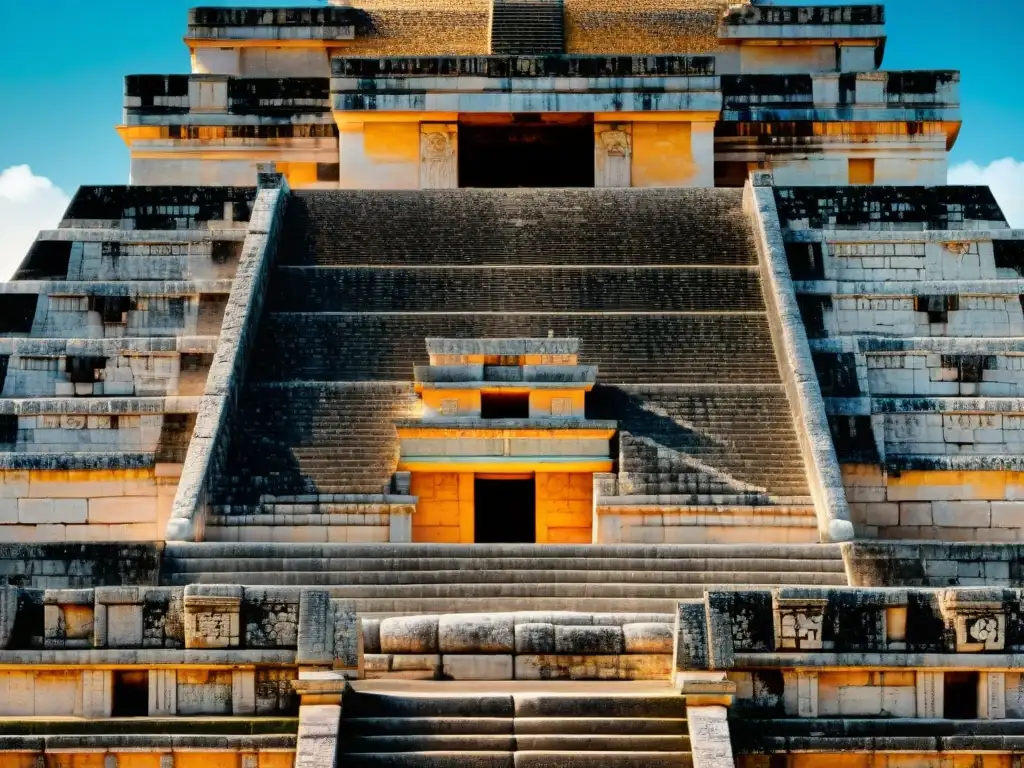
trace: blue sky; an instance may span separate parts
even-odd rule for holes
[[[128,177],[127,150],[113,130],[121,115],[122,79],[125,74],[187,72],[190,60],[182,40],[188,7],[197,3],[180,0],[105,0],[99,3],[76,0],[48,0],[44,3],[5,1],[0,32],[0,170],[28,164],[33,175],[0,177],[0,202],[9,212],[0,211],[0,226],[12,219],[5,195],[26,185],[55,205],[82,184],[125,184]],[[1024,165],[1002,163],[993,170],[986,166],[1004,158],[1024,159],[1024,84],[1013,62],[1020,62],[1019,2],[1008,0],[890,0],[886,3],[889,39],[884,65],[888,69],[961,69],[965,125],[951,158],[953,164],[973,164],[960,169],[953,180],[961,182],[991,181],[1009,189],[1024,187]],[[1005,207],[1016,205],[1005,200],[1011,192],[997,192]],[[309,2],[270,2],[266,4],[306,6]],[[207,4],[230,5],[254,3],[213,1]]]

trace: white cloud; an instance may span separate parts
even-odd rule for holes
[[[25,256],[40,230],[56,228],[70,200],[68,196],[47,178],[34,175],[27,164],[8,168],[0,173],[0,281],[9,279]]]
[[[950,184],[965,185],[985,185],[990,187],[1005,216],[1012,227],[1024,229],[1024,163],[1011,158],[1005,158],[993,162],[983,168],[972,161],[957,165],[949,169],[948,178]]]

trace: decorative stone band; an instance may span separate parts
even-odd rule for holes
[[[680,602],[675,629],[675,675],[695,670],[782,669],[825,667],[873,668],[956,668],[1009,669],[1019,664],[1024,648],[1024,630],[1019,620],[1022,591],[996,588],[966,588],[954,589],[780,588],[770,591],[707,592],[704,599]]]
[[[278,236],[289,192],[287,184],[282,176],[272,173],[260,173],[260,187],[253,209],[239,264],[225,310],[218,348],[213,361],[166,532],[166,540],[197,541],[202,539],[208,508],[207,491],[226,451],[226,433],[230,427],[253,343],[270,273],[276,253]]]
[[[754,223],[765,297],[769,312],[769,323],[778,358],[781,362],[784,384],[796,424],[822,541],[839,542],[854,539],[854,529],[821,393],[788,265],[773,188],[762,185],[771,180],[762,173],[755,183],[748,182],[745,192],[745,203]]]

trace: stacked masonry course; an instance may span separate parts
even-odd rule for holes
[[[0,768],[288,768],[292,766],[825,768],[1016,768],[1020,760],[1024,498],[1024,244],[986,188],[945,186],[947,155],[961,128],[957,71],[882,71],[885,11],[881,6],[771,6],[703,0],[356,0],[313,8],[193,8],[187,22],[191,74],[127,76],[120,134],[130,149],[132,185],[79,189],[57,229],[40,233],[0,301]]]

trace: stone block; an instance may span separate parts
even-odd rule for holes
[[[555,654],[555,629],[552,623],[524,623],[515,625],[515,654]]]
[[[380,626],[380,639],[382,652],[396,654],[437,654],[438,647],[439,616],[435,615],[409,617],[393,617],[382,620]]]
[[[150,669],[149,674],[149,696],[148,713],[150,717],[162,717],[175,716],[177,712],[177,682],[176,669]]]
[[[151,523],[157,519],[157,500],[155,496],[146,496],[97,498],[88,499],[88,522],[99,524]]]
[[[934,501],[932,507],[934,525],[941,527],[976,528],[988,528],[991,524],[991,512],[990,503],[986,501]]]
[[[236,716],[243,715],[256,715],[255,671],[251,669],[237,669],[232,671],[232,714]]]
[[[625,624],[622,628],[624,644],[624,652],[628,654],[639,653],[673,653],[674,634],[671,626],[666,623],[655,623],[641,623]]]
[[[0,498],[0,525],[15,524],[19,523],[19,502],[17,499],[5,498]]]
[[[204,586],[192,585],[186,588],[184,599],[185,631],[185,640],[186,648],[221,648],[238,647],[240,643],[240,605],[243,591],[241,587],[221,586]]]
[[[444,654],[442,658],[442,673],[444,677],[456,680],[513,680],[514,673],[513,656],[509,654]]]
[[[660,654],[606,655],[539,655],[532,654],[515,656],[515,680],[571,679],[576,680],[664,680],[669,678],[672,672],[672,656]]]
[[[396,676],[421,679],[436,679],[441,673],[441,656],[437,654],[392,654],[390,672]]]
[[[931,526],[933,523],[931,504],[927,502],[903,502],[899,504],[899,524],[902,526]]]
[[[624,645],[623,628],[618,626],[555,626],[555,649],[557,654],[576,655],[615,654],[622,654]]]
[[[699,707],[687,707],[687,715],[693,759],[694,764],[706,768],[731,768],[737,764],[733,755],[726,708],[722,706],[701,706]]]
[[[362,622],[363,644],[364,654],[381,654],[380,631],[381,619],[363,618]]]
[[[109,670],[97,670],[87,669],[82,671],[82,716],[86,718],[107,718],[111,716],[113,704],[113,672]]]
[[[143,607],[141,603],[136,605],[126,604],[114,604],[105,606],[106,618],[106,646],[113,648],[137,648],[142,646],[143,636]]]
[[[515,647],[514,620],[511,614],[459,614],[441,616],[438,625],[438,638],[439,650],[443,653],[476,653],[480,654],[493,653],[512,653]]]
[[[992,527],[1016,528],[1024,528],[1024,502],[1016,502],[1010,501],[1006,502],[998,501],[991,502],[991,523]]]
[[[334,636],[333,615],[329,593],[321,590],[304,589],[300,592],[296,663],[301,664],[332,664],[334,659]]]

